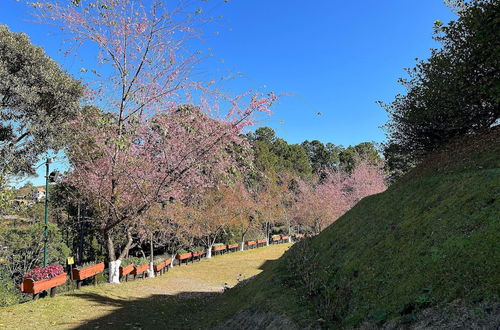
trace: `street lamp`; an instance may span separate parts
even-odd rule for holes
[[[48,266],[48,212],[49,190],[49,182],[56,182],[59,172],[55,171],[49,174],[49,165],[53,162],[52,158],[47,158],[45,165],[46,165],[46,174],[45,179],[46,177],[45,190],[45,205],[44,228],[44,249],[43,266],[46,267]]]
[[[47,158],[45,165],[46,165],[46,174],[45,179],[46,177],[45,190],[45,202],[44,231],[44,251],[43,266],[46,267],[48,266],[48,206],[49,184],[49,166],[51,162],[52,164],[52,160],[51,158]]]

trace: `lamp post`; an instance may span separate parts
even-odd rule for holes
[[[46,177],[45,190],[45,206],[44,227],[44,251],[43,266],[46,267],[48,266],[48,206],[49,184],[49,165],[52,161],[52,159],[51,158],[47,158],[46,163],[46,174],[45,179]]]

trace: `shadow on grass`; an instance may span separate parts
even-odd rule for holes
[[[116,309],[109,314],[99,318],[86,321],[75,329],[204,329],[212,327],[214,323],[213,314],[219,314],[220,300],[225,298],[221,292],[184,292],[173,295],[153,295],[146,298],[130,299],[120,299],[89,292],[70,294],[91,302],[95,305],[109,306]],[[259,276],[271,267],[278,260],[267,260],[259,267],[263,272]]]
[[[146,298],[140,298],[131,300],[125,299],[117,299],[108,297],[93,293],[78,294],[79,298],[98,304],[118,308],[109,314],[93,320],[89,320],[75,328],[78,329],[193,329],[193,324],[198,324],[202,323],[200,312],[205,308],[209,301],[215,298],[220,293],[204,292],[187,292],[174,295],[153,295]]]

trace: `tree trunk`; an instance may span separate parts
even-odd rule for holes
[[[209,245],[206,251],[206,258],[212,258],[212,245]]]
[[[266,222],[266,246],[269,246],[269,224],[270,223]]]
[[[105,232],[104,235],[106,240],[108,257],[109,261],[109,274],[108,279],[109,283],[119,284],[120,283],[119,279],[120,275],[119,274],[119,269],[121,262],[121,260],[116,260],[116,256],[115,251],[114,244],[109,232]]]
[[[106,240],[107,250],[108,258],[110,262],[116,260],[116,256],[115,252],[114,245],[113,241],[109,233],[110,232],[106,232],[105,231],[104,236]]]
[[[112,261],[109,262],[109,283],[115,284],[119,284],[120,282],[120,273],[119,269],[121,264],[121,260],[119,258],[118,260]]]
[[[240,251],[244,251],[244,242],[245,244],[244,239],[244,235],[245,237],[244,233],[241,238],[241,242]]]
[[[80,229],[79,238],[79,248],[78,259],[81,264],[83,262],[84,254],[84,223],[81,218],[80,205],[80,203],[78,203],[77,208],[77,222],[79,225]]]
[[[113,241],[109,232],[109,231],[104,232],[104,236],[106,240],[107,244],[107,250],[109,262],[109,283],[120,284],[119,277],[120,279],[119,272],[119,268],[121,264],[121,260],[128,254],[129,249],[133,246],[132,244],[133,240],[130,227],[127,230],[127,243],[121,252],[118,258],[116,258],[116,254]]]
[[[289,222],[288,218],[287,216],[288,230],[288,243],[291,243],[292,241],[292,237],[291,239],[292,235],[290,221]]]
[[[155,277],[153,262],[154,257],[153,246],[153,236],[151,233],[150,240],[150,263],[148,271],[148,277],[153,278]]]

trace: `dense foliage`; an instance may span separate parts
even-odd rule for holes
[[[2,248],[0,251],[0,267],[7,271],[3,273],[8,275],[9,279],[14,279],[18,284],[22,276],[38,265],[42,263],[43,258],[44,234],[44,226],[40,217],[37,224],[24,223],[20,221],[14,224],[3,223],[0,229],[0,245]],[[48,229],[49,263],[65,264],[66,258],[70,252],[68,248],[64,243],[59,228],[55,225],[49,222]]]
[[[27,35],[20,33],[13,33],[4,25],[0,25],[0,173],[0,177],[8,174],[12,175],[33,174],[33,167],[43,152],[61,147],[62,124],[74,118],[79,109],[79,100],[83,93],[83,88],[80,83],[59,68],[58,64],[44,54],[42,49],[31,44]]]
[[[415,67],[408,71],[409,78],[399,80],[406,89],[406,94],[396,96],[393,102],[384,106],[390,116],[390,120],[386,126],[389,138],[384,152],[390,169],[395,171],[395,177],[405,172],[425,154],[442,146],[453,139],[483,131],[496,123],[500,115],[499,93],[500,41],[499,2],[492,0],[476,0],[472,1],[454,1],[459,18],[444,25],[439,20],[435,24],[435,39],[443,45],[440,49],[433,49],[430,58],[419,61]]]
[[[23,279],[23,275],[42,264],[43,258],[43,247],[44,241],[42,219],[40,216],[35,223],[22,218],[10,220],[3,219],[0,225],[0,268],[0,306],[8,305],[20,302],[26,299],[19,291],[19,285]],[[48,229],[49,263],[54,264],[64,265],[67,257],[71,252],[64,242],[60,231],[55,224],[49,223]]]

